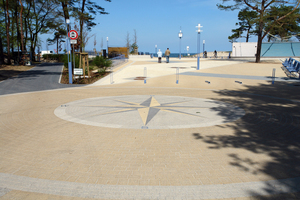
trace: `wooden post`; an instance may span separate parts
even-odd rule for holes
[[[85,57],[83,56],[82,60],[83,58],[83,75],[85,79]],[[82,57],[83,52],[81,55]]]
[[[88,53],[86,56],[87,56],[87,63],[88,75],[90,79],[90,75],[89,64]]]
[[[80,51],[79,53],[79,57],[80,59],[79,64],[79,68],[82,68],[82,57]]]

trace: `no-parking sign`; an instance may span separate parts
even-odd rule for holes
[[[72,40],[76,40],[78,38],[78,34],[76,30],[70,30],[68,34],[69,38]]]

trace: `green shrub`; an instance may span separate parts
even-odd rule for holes
[[[103,68],[99,68],[101,69],[98,69],[98,72],[100,76],[104,75],[106,72],[107,71]]]
[[[43,56],[41,56],[45,59],[52,60],[57,60],[59,62],[63,62],[64,60],[64,58],[65,54],[43,54]]]
[[[101,56],[96,56],[95,60],[94,58],[93,64],[99,68],[104,68],[105,70],[110,67],[112,66],[112,61]]]
[[[68,55],[65,54],[62,58],[62,62],[63,62],[65,67],[68,68]],[[78,68],[79,68],[79,64],[80,60],[79,55],[75,55],[75,67]],[[73,53],[72,56],[72,60],[70,61],[72,64],[72,66],[74,62]]]

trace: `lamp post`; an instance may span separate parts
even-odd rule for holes
[[[72,84],[72,77],[73,79],[72,74],[73,74],[72,71],[72,56],[70,50],[70,39],[67,35],[67,40],[66,38],[67,44],[67,51],[69,55],[67,56],[68,58],[68,64],[69,80],[69,84]],[[70,31],[70,20],[68,19],[66,19],[67,29],[68,31],[66,32]]]
[[[179,59],[181,59],[181,39],[183,35],[181,31],[181,29],[178,35],[180,40],[180,47],[179,51],[180,55],[179,54]]]
[[[205,40],[203,40],[203,58],[205,58]]]
[[[187,56],[189,56],[189,52],[188,54],[189,50],[189,46],[187,46]]]
[[[200,68],[200,34],[201,30],[200,29],[202,27],[199,23],[198,26],[195,27],[199,29],[197,31],[198,33],[198,41],[197,44],[198,42],[197,49],[197,70],[201,69]]]
[[[155,45],[155,54],[157,54],[157,45]]]
[[[107,38],[107,56],[108,54],[108,42],[109,38],[107,36],[106,40]]]

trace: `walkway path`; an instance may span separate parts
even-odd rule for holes
[[[0,95],[26,92],[30,92],[48,90],[62,88],[75,87],[79,87],[75,85],[68,85],[60,84],[59,81],[63,66],[60,64],[49,64],[45,63],[37,66],[17,76],[4,81],[0,82]]]
[[[108,79],[87,87],[67,88],[0,96],[0,199],[182,199],[236,199],[240,200],[261,199],[295,199],[299,197],[300,169],[300,134],[300,95],[297,85],[300,83],[282,79],[285,75],[281,69],[281,64],[275,61],[258,64],[233,61],[218,62],[214,61],[204,61],[200,72],[193,68],[196,60],[172,59],[170,64],[163,63],[158,64],[151,60],[136,58],[121,66],[115,74],[113,85]],[[149,68],[146,82],[134,79],[145,67]],[[267,79],[259,78],[270,76],[274,68],[281,81],[276,81],[274,85]],[[177,84],[173,65],[183,69]],[[235,82],[238,77],[242,84]],[[198,76],[206,73],[210,76]],[[133,73],[125,78],[128,72]],[[218,74],[224,74],[221,79]]]

